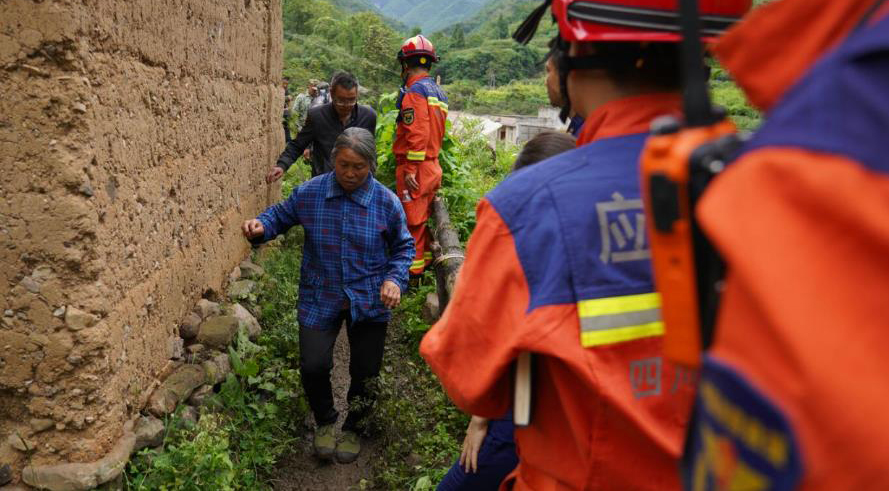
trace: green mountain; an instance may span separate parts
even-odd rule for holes
[[[494,23],[502,16],[513,30],[542,2],[539,0],[491,0],[474,14],[468,17],[461,23],[466,33],[479,32],[490,32],[495,28]],[[549,16],[545,16],[538,31],[538,36],[550,24]]]
[[[373,0],[374,5],[385,15],[411,27],[416,26],[421,28],[423,33],[430,33],[444,29],[471,17],[492,0]]]
[[[383,12],[370,0],[329,0],[333,5],[344,11],[349,13],[370,12],[376,14],[383,19],[386,24],[400,31],[407,31],[408,27],[406,24],[397,20],[392,16],[388,15]]]

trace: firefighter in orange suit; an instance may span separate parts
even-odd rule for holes
[[[726,263],[727,271],[713,341],[703,358],[695,415],[683,467],[688,490],[889,490],[889,424],[885,415],[889,400],[889,220],[889,2],[853,0],[784,0],[763,5],[723,37],[713,50],[756,106],[769,117],[722,173],[711,183],[695,210],[701,226]]]
[[[430,216],[432,201],[441,184],[442,172],[438,159],[445,131],[448,99],[442,90],[429,75],[432,63],[439,61],[434,47],[428,39],[419,34],[405,41],[397,55],[402,67],[402,78],[404,82],[396,104],[399,111],[396,134],[393,150],[396,160],[396,184],[397,192],[406,212],[408,228],[415,241],[416,255],[410,269],[410,275],[419,276],[432,261],[431,234],[426,224]]]
[[[658,295],[653,290],[637,163],[652,120],[660,115],[681,113],[676,1],[661,0],[553,0],[552,11],[559,23],[559,69],[564,102],[586,119],[575,149],[513,174],[478,204],[477,221],[453,297],[441,319],[422,340],[421,352],[453,400],[464,412],[494,418],[510,409],[512,387],[511,366],[521,352],[535,353],[532,421],[515,432],[520,463],[500,489],[547,491],[588,490],[668,490],[680,488],[678,465],[693,397],[694,373],[674,367],[664,359]],[[701,2],[710,35],[718,33],[749,8],[750,1],[709,0]],[[539,19],[547,14],[548,1],[525,22],[514,37],[527,43]]]

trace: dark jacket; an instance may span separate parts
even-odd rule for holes
[[[357,104],[353,109],[351,118],[344,127],[332,103],[309,108],[305,124],[298,134],[289,142],[275,164],[286,171],[308,146],[312,144],[312,175],[314,176],[334,170],[330,158],[335,140],[347,127],[358,127],[366,129],[374,135],[376,126],[376,113],[369,106]]]

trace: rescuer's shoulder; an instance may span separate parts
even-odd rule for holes
[[[537,207],[556,202],[571,206],[583,206],[593,198],[600,198],[599,193],[610,195],[613,191],[607,184],[611,182],[638,182],[638,155],[647,134],[635,134],[599,140],[516,171],[508,177],[486,196],[498,213],[508,222],[517,215],[534,214]]]

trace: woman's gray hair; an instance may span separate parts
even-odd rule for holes
[[[335,162],[339,150],[343,148],[347,148],[355,152],[366,161],[370,168],[371,172],[375,172],[377,164],[376,144],[374,135],[366,129],[357,127],[349,127],[336,138],[331,155],[331,160]]]

